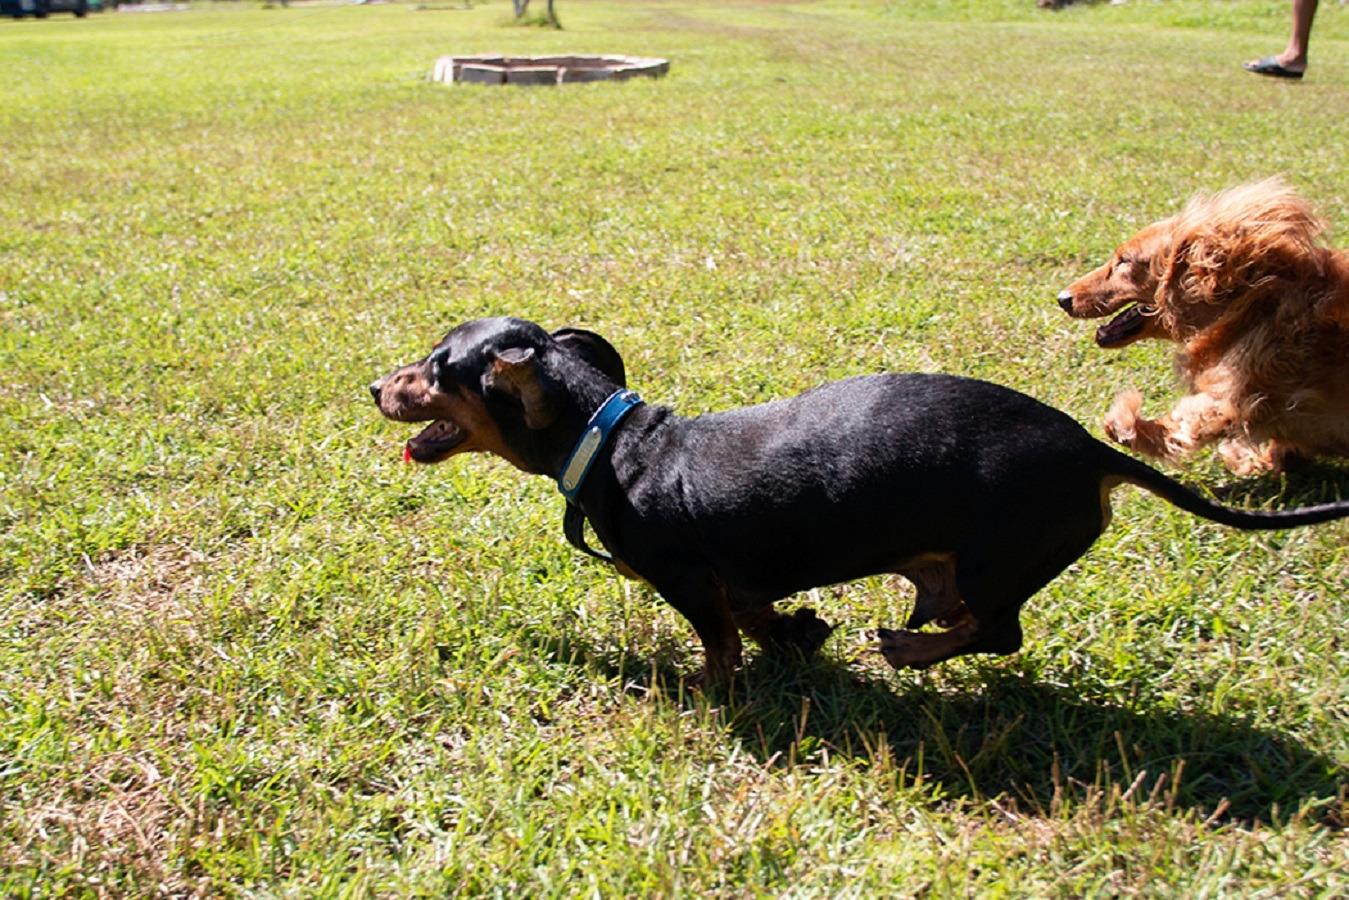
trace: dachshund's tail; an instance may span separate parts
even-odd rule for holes
[[[1146,464],[1102,444],[1101,448],[1106,456],[1104,463],[1106,474],[1143,488],[1183,510],[1221,524],[1245,530],[1275,530],[1316,524],[1349,517],[1349,500],[1273,511],[1235,509],[1210,501],[1190,488]]]

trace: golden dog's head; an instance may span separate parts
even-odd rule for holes
[[[1095,343],[1104,348],[1119,348],[1144,338],[1162,338],[1184,343],[1225,319],[1234,321],[1257,304],[1280,302],[1281,286],[1321,276],[1324,261],[1316,241],[1325,226],[1302,198],[1278,178],[1233,188],[1215,195],[1195,197],[1180,214],[1149,225],[1119,246],[1105,264],[1079,279],[1058,295],[1059,305],[1073,318],[1114,317],[1096,330]]]

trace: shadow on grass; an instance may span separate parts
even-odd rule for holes
[[[1236,506],[1286,508],[1331,502],[1349,498],[1349,465],[1318,460],[1303,464],[1279,476],[1266,475],[1245,479],[1220,486],[1213,491],[1222,502]]]
[[[1017,674],[987,667],[982,683],[965,693],[876,678],[824,657],[793,663],[761,657],[750,660],[731,689],[712,696],[730,733],[767,765],[786,765],[818,757],[821,751],[862,761],[912,781],[920,776],[946,797],[978,802],[997,797],[1038,814],[1050,813],[1065,799],[1080,801],[1130,794],[1135,802],[1154,801],[1169,808],[1192,811],[1201,819],[1244,825],[1287,820],[1299,812],[1308,820],[1339,830],[1344,824],[1349,771],[1291,737],[1232,718],[1189,712],[1132,709],[1086,697],[1072,687],[1036,683]],[[539,649],[561,662],[582,665],[619,683],[629,693],[660,696],[667,702],[697,703],[681,682],[674,649],[649,660],[598,649],[570,638],[564,643],[541,641]]]

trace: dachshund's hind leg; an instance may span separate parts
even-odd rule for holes
[[[948,626],[954,622],[963,609],[963,604],[956,582],[955,554],[947,554],[899,567],[895,571],[915,585],[916,595],[914,607],[905,627],[909,629],[917,629],[930,622],[937,621],[939,625]]]
[[[943,583],[942,590],[929,596],[954,597],[957,605],[953,613],[932,599],[909,622],[922,621],[921,615],[942,607],[941,623],[950,626],[942,632],[878,629],[880,651],[894,668],[923,668],[953,657],[973,653],[1010,654],[1021,648],[1023,635],[1019,620],[1021,605],[1089,549],[1099,534],[1104,518],[1098,486],[1064,502],[1052,515],[1032,521],[1008,521],[998,533],[991,533],[954,555],[954,584]]]
[[[895,668],[923,668],[963,652],[978,631],[979,625],[963,602],[957,582],[956,558],[954,554],[945,554],[907,563],[894,570],[914,585],[916,590],[915,604],[904,630],[877,629],[880,651]],[[936,632],[920,632],[916,630],[933,621],[947,630]]]
[[[897,669],[906,668],[922,669],[957,655],[973,651],[968,648],[979,633],[980,623],[965,611],[961,619],[947,630],[938,632],[922,632],[907,630],[877,629],[880,651],[890,665]]]

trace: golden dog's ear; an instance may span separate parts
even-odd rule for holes
[[[1199,229],[1185,239],[1175,253],[1176,267],[1182,277],[1167,277],[1176,290],[1192,301],[1214,304],[1228,304],[1242,298],[1249,299],[1281,278],[1294,277],[1306,259],[1315,257],[1308,250],[1304,237],[1279,223],[1224,223]]]
[[[556,420],[561,411],[562,403],[561,392],[540,368],[535,351],[531,348],[509,348],[492,353],[492,360],[481,381],[487,391],[507,394],[522,405],[526,427],[533,429],[546,428]]]
[[[1166,257],[1158,286],[1156,299],[1158,308],[1189,302],[1217,303],[1223,300],[1223,277],[1228,265],[1226,242],[1218,235],[1207,233],[1191,234],[1178,240]]]
[[[1151,260],[1150,273],[1157,283],[1153,294],[1151,314],[1155,315],[1165,333],[1175,335],[1180,326],[1187,293],[1190,289],[1191,266],[1190,261],[1191,240],[1176,238],[1168,249],[1155,255]]]
[[[1154,257],[1154,268],[1152,273],[1157,283],[1155,301],[1155,306],[1160,309],[1168,305],[1168,300],[1183,290],[1182,280],[1190,269],[1189,254],[1191,247],[1191,242],[1187,240],[1178,240],[1165,252]]]
[[[1184,254],[1187,270],[1183,283],[1183,289],[1196,300],[1212,304],[1226,302],[1234,290],[1238,289],[1244,273],[1241,266],[1234,265],[1233,250],[1240,239],[1240,232],[1233,234],[1210,230],[1195,236],[1187,242]]]

